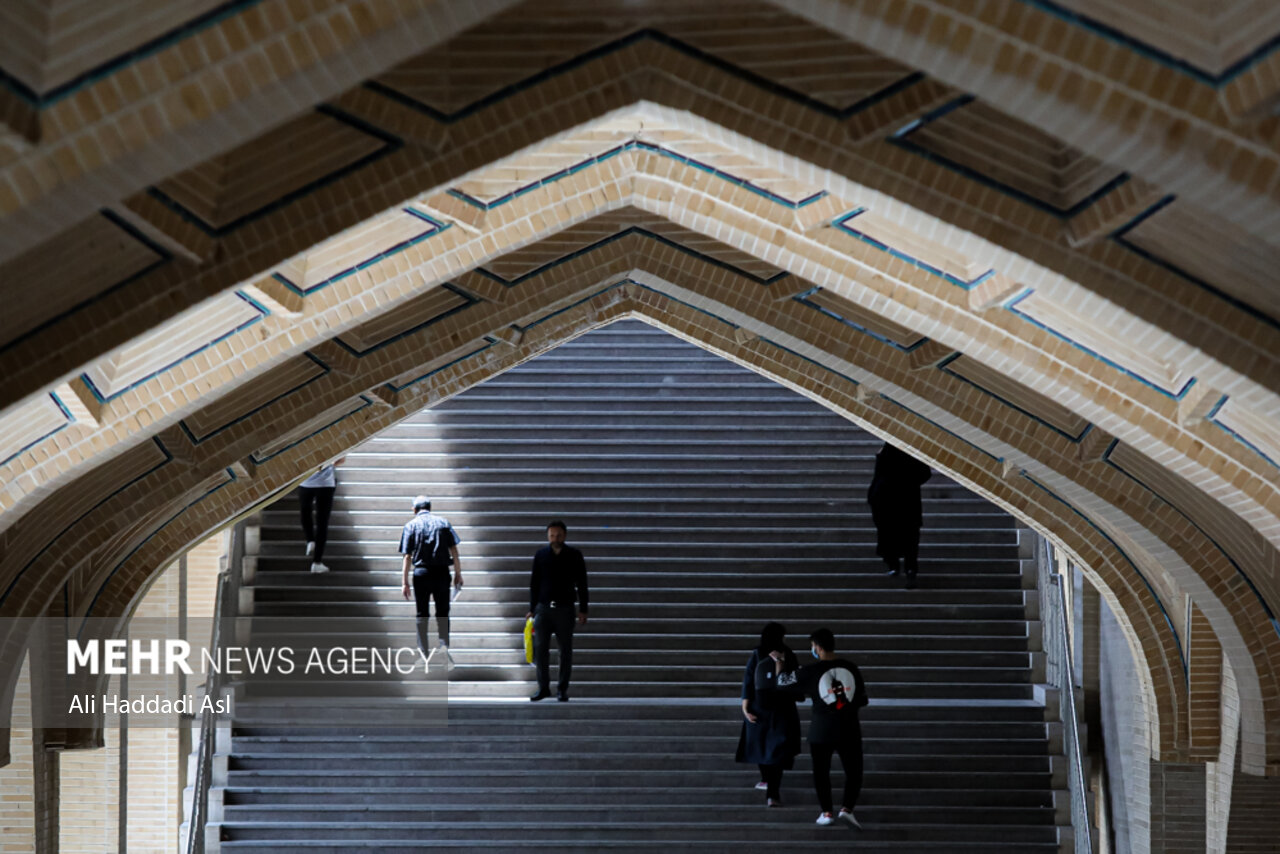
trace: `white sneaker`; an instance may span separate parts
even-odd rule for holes
[[[845,809],[841,809],[837,818],[842,821],[848,824],[853,828],[861,830],[862,826],[857,820],[852,811]]]
[[[768,787],[767,783],[763,781],[758,781],[754,787],[756,790],[767,791]]]
[[[329,571],[329,569],[325,564],[317,562],[313,562],[309,570],[313,573],[324,573]]]
[[[309,541],[306,543],[305,554],[306,556],[310,556],[314,553],[315,545],[315,541]]]
[[[822,826],[828,826],[834,824],[835,820],[831,813],[825,812],[820,815],[816,821],[816,824]]]
[[[427,656],[426,667],[429,673],[429,668],[432,662],[438,654],[443,654],[444,658],[444,662],[437,662],[437,664],[443,663],[448,671],[455,668],[456,664],[452,657],[446,644],[441,644],[436,648]]]

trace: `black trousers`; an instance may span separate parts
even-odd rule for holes
[[[548,693],[550,682],[549,655],[550,636],[554,632],[560,654],[558,688],[559,692],[567,692],[571,675],[573,652],[573,637],[576,615],[576,607],[553,608],[545,604],[539,604],[534,611],[534,660],[540,692]]]
[[[412,578],[416,611],[416,624],[419,646],[424,654],[429,654],[432,648],[429,637],[429,610],[430,600],[434,597],[439,640],[448,646],[450,630],[450,607],[451,577],[446,569],[444,572],[422,573],[415,573]]]
[[[839,753],[845,776],[845,784],[842,806],[852,810],[862,787],[863,769],[863,755],[861,739],[843,742],[824,744],[810,744],[810,751],[815,791],[823,812],[833,812],[831,778],[830,780],[831,762],[833,754]]]
[[[312,560],[318,563],[322,562],[331,512],[336,489],[332,487],[319,487],[315,488],[299,487],[302,527],[307,540],[316,542]],[[313,526],[313,509],[315,518]]]
[[[918,545],[907,552],[902,561],[902,565],[908,578],[913,578],[917,575],[918,569]],[[882,558],[889,570],[895,573],[900,570],[900,561],[896,556],[891,558]]]
[[[758,766],[761,773],[761,779],[767,784],[767,797],[774,799],[779,799],[780,795],[780,787],[784,771],[783,765],[767,765],[763,764]]]

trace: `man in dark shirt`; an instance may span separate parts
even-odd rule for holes
[[[546,531],[549,545],[540,549],[533,558],[530,588],[530,610],[526,617],[534,619],[534,654],[539,690],[530,699],[535,702],[550,697],[549,652],[550,635],[554,631],[560,653],[558,701],[568,701],[568,688],[572,666],[572,650],[575,614],[579,626],[587,623],[588,595],[585,563],[582,552],[565,544],[567,529],[562,521],[557,520],[548,524]]]
[[[417,611],[417,630],[419,646],[425,657],[430,648],[428,633],[430,599],[434,597],[440,646],[427,656],[427,666],[438,652],[443,652],[449,670],[455,666],[449,651],[450,566],[453,566],[452,580],[454,588],[461,588],[463,583],[458,546],[460,541],[447,519],[430,513],[430,499],[419,494],[413,501],[414,518],[404,525],[399,550],[402,555],[402,593],[406,599],[410,599],[410,567],[413,571],[412,589]]]
[[[809,742],[815,790],[822,809],[816,824],[829,825],[834,823],[830,773],[832,754],[839,754],[845,774],[844,794],[838,819],[856,828],[862,828],[852,812],[861,788],[863,772],[863,756],[859,709],[869,704],[864,681],[857,666],[847,659],[836,657],[834,635],[829,629],[821,628],[810,634],[811,652],[818,662],[801,669],[794,692],[812,700]],[[782,667],[778,654],[773,654],[778,670]]]

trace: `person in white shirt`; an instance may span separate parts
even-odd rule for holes
[[[306,539],[306,555],[312,557],[311,572],[316,573],[327,572],[329,568],[323,563],[323,558],[330,516],[336,489],[336,476],[335,467],[343,462],[345,458],[340,458],[333,463],[325,465],[305,480],[299,487],[302,528]]]

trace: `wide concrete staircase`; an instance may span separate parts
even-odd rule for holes
[[[832,847],[895,852],[1051,852],[1070,835],[1058,725],[1037,699],[1039,629],[1012,518],[938,475],[926,486],[920,586],[911,592],[883,575],[864,498],[878,441],[803,397],[636,321],[594,332],[397,426],[347,455],[333,516],[325,576],[309,574],[292,497],[262,513],[261,543],[244,608],[264,633],[270,616],[304,617],[326,643],[413,645],[413,606],[400,598],[397,541],[413,495],[425,492],[461,533],[466,589],[453,608],[453,672],[375,682],[327,682],[323,693],[348,705],[372,696],[413,698],[448,689],[448,726],[408,730],[346,725],[299,728],[275,720],[281,705],[307,692],[295,680],[257,681],[242,687],[230,744],[219,758],[211,839],[228,851],[807,851]],[[765,810],[755,769],[733,762],[741,718],[737,699],[743,668],[762,624],[784,621],[804,656],[808,630],[828,625],[867,678],[872,705],[863,711],[867,774],[857,813],[866,829],[818,828],[807,755],[785,777],[783,809]],[[521,641],[531,553],[544,542],[544,524],[556,516],[568,521],[570,542],[586,553],[592,594],[589,624],[576,634],[572,702],[528,704],[534,686]]]

